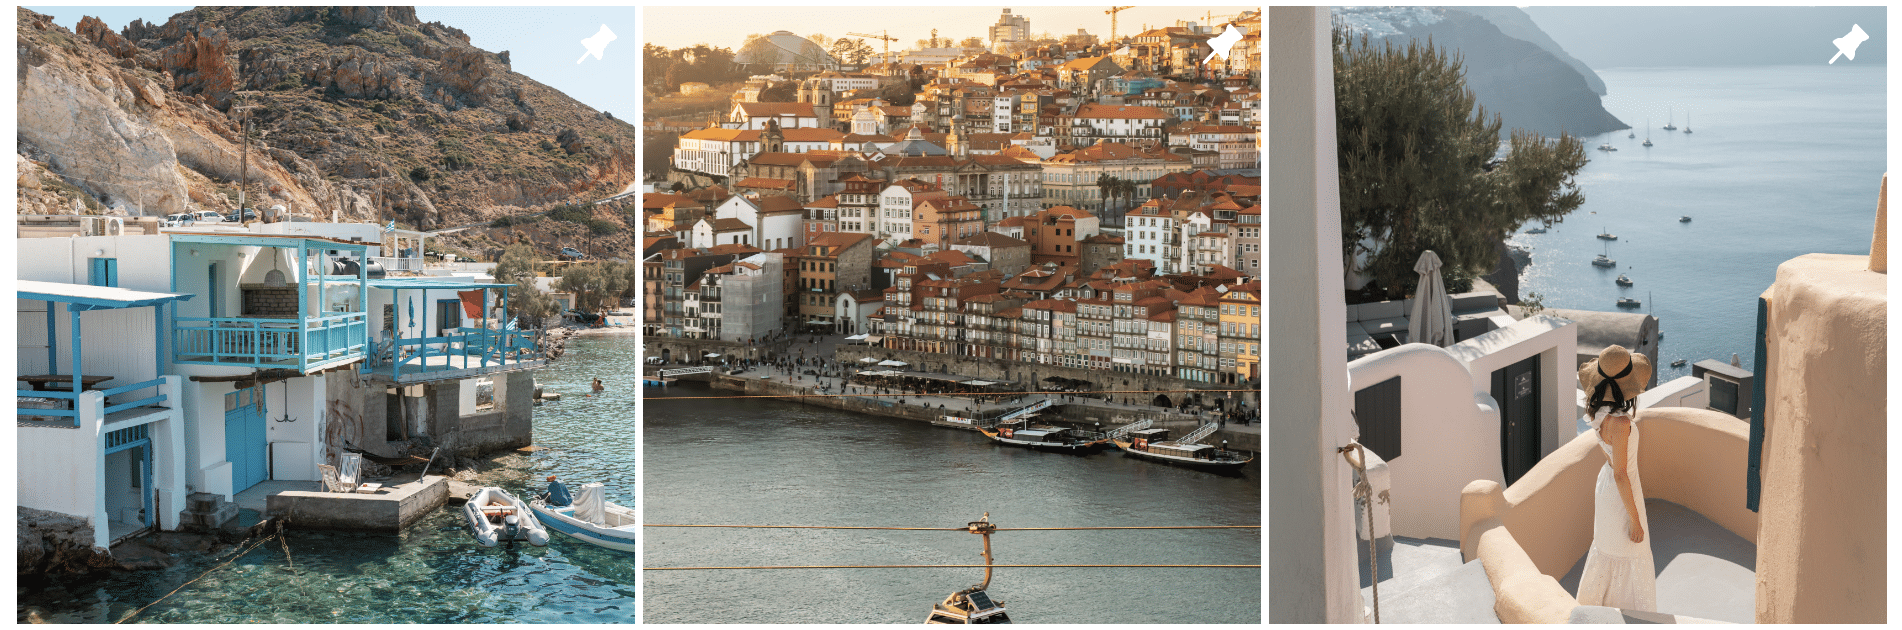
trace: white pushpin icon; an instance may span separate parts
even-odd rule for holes
[[[614,41],[617,37],[604,23],[594,36],[581,40],[581,44],[588,50],[577,60],[577,64],[582,63],[587,57],[592,56],[598,60],[601,60],[605,49],[609,42]]]
[[[1228,60],[1233,45],[1242,39],[1244,34],[1229,23],[1222,34],[1210,40],[1208,44],[1211,48],[1211,53],[1204,58],[1203,63],[1208,63],[1218,55]]]
[[[1832,40],[1834,44],[1840,51],[1832,57],[1829,63],[1833,64],[1837,59],[1846,55],[1854,61],[1856,51],[1859,45],[1870,38],[1858,25],[1852,25],[1851,31],[1843,37]]]

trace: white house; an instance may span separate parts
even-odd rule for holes
[[[1113,140],[1126,142],[1139,139],[1162,140],[1164,136],[1164,125],[1173,118],[1170,114],[1155,107],[1086,103],[1081,105],[1074,116],[1075,123],[1088,129],[1087,135],[1098,140]]]
[[[714,209],[714,219],[736,219],[751,228],[750,240],[743,241],[767,251],[803,245],[803,219],[805,212],[803,205],[796,200],[782,195],[770,195],[760,196],[736,195]]]
[[[1127,212],[1124,219],[1125,258],[1140,258],[1152,261],[1158,274],[1183,274],[1181,262],[1181,235],[1177,229],[1176,221],[1171,212],[1164,208],[1160,200],[1152,200]]]

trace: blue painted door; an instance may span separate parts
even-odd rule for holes
[[[264,480],[267,476],[267,463],[264,413],[258,409],[259,389],[254,387],[237,390],[225,396],[225,424],[226,458],[232,465],[232,485],[234,494],[249,488]]]

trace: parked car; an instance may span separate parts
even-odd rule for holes
[[[164,222],[164,227],[178,227],[189,226],[199,222],[217,223],[225,220],[225,216],[215,211],[201,210],[188,213],[180,213],[167,215]]]
[[[564,258],[573,259],[582,259],[587,258],[586,254],[570,247],[563,247],[560,251],[560,256]]]
[[[254,209],[246,208],[241,211],[242,215],[237,211],[223,217],[223,221],[228,222],[247,222],[257,220],[257,215]]]

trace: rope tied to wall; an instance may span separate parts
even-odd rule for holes
[[[1376,540],[1373,529],[1374,521],[1373,508],[1374,498],[1370,481],[1365,468],[1366,447],[1354,440],[1337,450],[1357,472],[1358,478],[1354,485],[1353,496],[1358,504],[1364,499],[1367,528],[1369,573],[1373,596],[1373,619],[1375,624],[1380,624],[1380,611],[1378,587],[1379,579]]]

